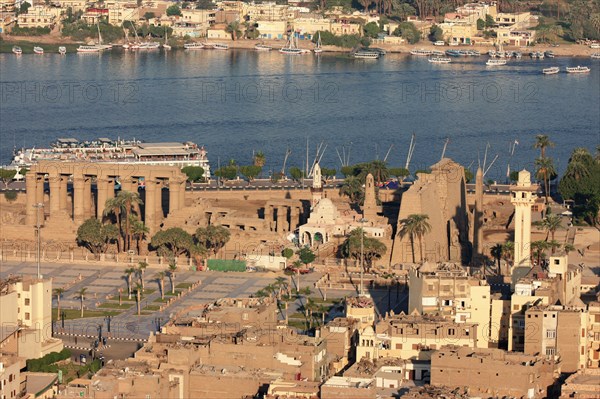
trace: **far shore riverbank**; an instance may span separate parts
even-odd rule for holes
[[[55,35],[48,35],[36,37],[28,36],[22,36],[0,35],[1,39],[0,44],[0,53],[11,53],[14,45],[20,46],[24,53],[33,53],[33,46],[43,46],[46,53],[58,53],[58,46],[65,46],[68,52],[76,52],[76,48],[85,42],[75,42],[67,38],[62,38]],[[527,55],[530,51],[553,51],[557,57],[588,57],[600,50],[577,44],[562,44],[556,47],[549,45],[538,44],[532,47],[504,46],[505,50],[520,51]],[[396,45],[376,43],[370,46],[381,48],[392,53],[402,53],[407,54],[414,49],[444,50],[452,49],[467,48],[479,50],[483,54],[493,47],[486,45],[465,45],[453,47],[449,46],[435,46],[429,42],[421,42],[413,45],[409,44]],[[285,45],[286,40],[253,40],[243,39],[241,40],[209,40],[209,42],[216,42],[227,43],[230,49],[240,49],[253,50],[256,44],[263,43],[272,46],[275,51]],[[324,52],[341,53],[349,52],[351,49],[334,46],[323,46]],[[314,49],[314,44],[306,39],[299,42],[300,48]],[[183,47],[183,41],[180,46],[174,46],[175,49]],[[122,43],[114,43],[115,47],[119,47]]]

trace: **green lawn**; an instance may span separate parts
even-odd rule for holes
[[[84,318],[95,317],[115,316],[120,314],[122,312],[116,311],[102,311],[84,310]],[[74,319],[80,318],[80,310],[76,309],[61,309],[61,314],[64,310],[65,314],[65,320]],[[57,309],[53,307],[52,311],[53,319],[56,320],[57,318]]]
[[[304,330],[307,328],[307,324],[305,321],[297,320],[289,320],[288,322],[288,326],[303,330]]]
[[[117,304],[119,303],[109,302],[105,302],[98,306],[99,308],[116,309],[120,309],[122,310],[131,308],[134,304],[132,303],[124,303],[121,305]]]
[[[192,286],[192,283],[180,283],[176,285],[176,288],[182,289],[186,289]]]
[[[148,305],[142,310],[145,311],[158,311],[160,308],[160,306],[156,305]]]
[[[159,298],[156,299],[152,302],[159,303],[166,303],[168,300],[168,298],[163,299],[159,297]]]

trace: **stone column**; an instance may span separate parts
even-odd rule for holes
[[[67,212],[68,194],[68,176],[64,175],[60,175],[60,204],[59,204],[61,213],[62,212]]]
[[[146,226],[149,228],[151,233],[153,233],[155,228],[155,223],[156,219],[155,215],[156,211],[156,201],[157,197],[156,193],[157,189],[156,180],[146,177],[145,180],[145,202],[144,200],[145,210],[144,221]]]
[[[156,190],[155,195],[156,193],[155,211],[155,215],[157,223],[158,225],[162,220],[164,215],[163,211],[162,202],[162,193],[163,181],[159,179],[156,179]]]
[[[294,206],[290,208],[290,231],[294,231],[298,228],[299,222],[299,208]]]
[[[99,220],[102,220],[104,212],[106,202],[108,198],[108,191],[109,182],[107,178],[103,177],[97,177],[97,211],[96,215]]]
[[[278,233],[285,232],[287,229],[287,208],[284,206],[280,206],[278,207],[277,208],[277,221],[276,230]]]
[[[81,175],[76,175],[73,179],[73,218],[74,222],[78,225],[84,222],[85,216],[85,211],[84,198],[86,194],[85,189],[85,178]]]
[[[267,204],[264,209],[264,217],[268,224],[269,229],[272,230],[273,230],[272,226],[273,216],[273,210],[271,206]]]
[[[186,186],[186,180],[183,180],[180,185],[179,188],[179,208],[181,209],[185,208],[185,204]]]
[[[84,177],[83,203],[84,213],[84,220],[90,218],[94,213],[92,209],[91,186],[91,177],[87,176],[89,177]]]
[[[36,225],[36,215],[35,211],[37,210],[34,206],[36,202],[36,196],[38,183],[37,180],[37,174],[32,172],[26,173],[26,225]]]
[[[179,188],[180,182],[171,178],[169,181],[169,215],[180,208],[180,195]]]
[[[35,199],[36,203],[44,203],[44,187],[45,179],[43,174],[41,175],[37,175],[36,178],[36,186]]]
[[[50,217],[56,217],[60,211],[60,197],[61,177],[57,172],[49,174],[50,199]]]

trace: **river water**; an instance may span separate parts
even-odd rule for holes
[[[509,162],[512,170],[524,167],[529,168],[539,152],[531,148],[536,134],[548,134],[557,145],[548,151],[562,171],[573,148],[583,146],[593,151],[599,142],[600,120],[600,61],[583,58],[560,58],[540,60],[514,60],[504,67],[485,67],[486,56],[454,59],[450,65],[432,65],[424,58],[391,53],[378,60],[351,60],[332,55],[285,56],[276,52],[259,52],[248,50],[212,51],[185,51],[136,53],[114,50],[104,54],[24,55],[0,54],[0,163],[9,163],[13,147],[43,147],[60,137],[73,137],[83,140],[105,137],[137,138],[146,141],[193,141],[206,146],[213,167],[235,158],[239,164],[249,163],[254,151],[262,150],[267,156],[266,170],[280,170],[287,148],[291,150],[287,165],[302,166],[306,161],[307,138],[311,163],[319,143],[326,147],[321,164],[339,169],[340,161],[336,151],[343,157],[348,154],[351,163],[387,157],[389,165],[404,166],[412,133],[417,138],[410,169],[422,168],[439,160],[448,137],[446,155],[472,168],[484,160],[485,149],[489,142],[487,164],[498,157],[486,177],[504,181]],[[557,75],[545,76],[540,72],[545,66],[591,66],[592,73],[576,76],[562,72]]]

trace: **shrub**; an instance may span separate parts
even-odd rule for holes
[[[17,192],[13,191],[5,191],[4,194],[5,199],[9,202],[12,202],[16,200],[17,198]]]

